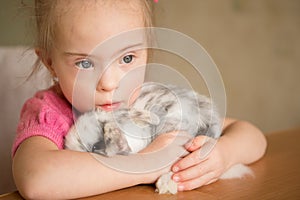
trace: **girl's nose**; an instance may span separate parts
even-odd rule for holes
[[[101,91],[108,92],[113,91],[119,87],[119,83],[121,79],[122,74],[121,73],[119,69],[113,66],[109,66],[102,74],[99,81],[97,87],[97,89],[100,93]]]

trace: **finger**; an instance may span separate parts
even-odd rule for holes
[[[208,185],[217,181],[219,179],[217,178],[213,178],[213,179],[206,183],[205,185]]]
[[[207,137],[209,138],[206,139],[208,139],[198,151],[199,151],[199,159],[204,159],[208,157],[208,156],[214,148],[217,143],[217,139]]]
[[[171,131],[173,132],[164,133],[159,135],[158,137],[163,136],[167,136],[171,137],[182,136],[191,138],[191,134],[188,133],[184,131]]]
[[[189,154],[185,157],[181,159],[174,164],[172,168],[172,170],[175,174],[177,172],[191,167],[197,165],[205,160],[200,157],[200,149]]]
[[[203,163],[193,166],[184,170],[178,172],[174,174],[172,178],[175,182],[179,182],[191,180],[197,178],[195,177],[200,177],[212,171],[213,167],[214,166],[210,166],[210,162],[206,161],[203,162]]]
[[[214,172],[210,172],[200,177],[190,180],[178,183],[178,191],[191,190],[192,190],[196,188],[200,187],[207,184],[216,178]]]
[[[205,142],[202,146],[202,147],[197,150],[194,151],[181,160],[174,164],[173,168],[173,172],[177,172],[177,171],[185,169],[200,163],[201,162],[203,162],[208,156],[215,146],[215,144],[218,142],[215,139],[206,137]],[[202,137],[196,137],[199,138],[204,138]],[[199,140],[201,139],[197,139],[195,140]]]
[[[185,144],[185,148],[189,151],[194,151],[198,149],[202,146],[204,145],[204,144],[208,139],[208,137],[203,135],[199,135],[201,136],[198,136],[194,138],[187,143]]]

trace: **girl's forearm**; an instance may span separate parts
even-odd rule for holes
[[[78,152],[63,150],[52,150],[38,151],[32,149],[42,149],[44,148],[39,148],[37,142],[40,142],[49,145],[50,142],[43,138],[33,138],[34,141],[28,141],[31,146],[26,146],[26,140],[18,150],[13,163],[13,168],[16,184],[20,192],[25,198],[34,199],[65,199],[76,198],[94,195],[132,186],[137,184],[150,182],[155,180],[156,176],[155,172],[146,174],[141,174],[127,173],[114,170],[104,165],[88,153]]]
[[[264,155],[266,148],[267,144],[266,139],[263,133],[257,128],[249,122],[232,120],[229,119],[225,124],[222,135],[219,141],[222,146],[223,144],[224,152],[226,153],[226,157],[228,161],[230,166],[238,163],[249,164],[254,162],[260,159]]]

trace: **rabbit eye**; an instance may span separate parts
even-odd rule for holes
[[[92,150],[92,152],[98,151],[102,149],[105,149],[105,144],[103,140],[97,142],[93,145]]]

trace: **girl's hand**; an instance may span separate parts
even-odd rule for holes
[[[160,135],[150,144],[144,149],[139,152],[139,155],[143,156],[143,164],[145,164],[152,169],[153,172],[146,183],[154,183],[161,175],[166,173],[170,171],[172,166],[176,161],[189,153],[184,147],[184,146],[191,138],[190,134],[184,132],[180,132],[176,131],[176,132],[165,133]]]
[[[206,136],[198,136],[190,142],[185,145],[186,150],[190,152],[187,156],[175,163],[172,167],[172,171],[174,172],[173,179],[175,181],[178,183],[178,191],[191,190],[197,188],[201,186],[209,184],[216,181],[229,167],[229,163],[227,161],[225,157],[223,147],[219,140],[212,139]]]

